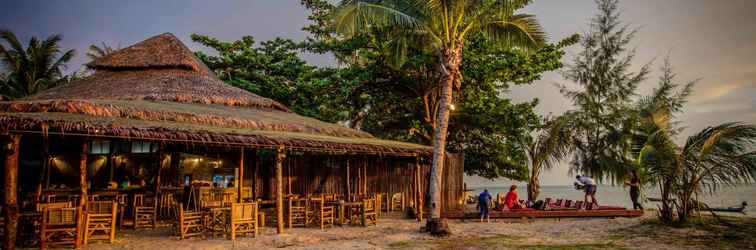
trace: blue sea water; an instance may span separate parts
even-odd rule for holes
[[[701,196],[697,198],[712,207],[721,207],[738,206],[745,200],[748,204],[746,211],[746,215],[752,217],[756,217],[756,185],[753,184],[749,185],[741,185],[734,187],[722,187],[718,189],[715,195],[706,194]],[[620,206],[632,208],[632,203],[629,196],[629,188],[621,186],[599,186],[597,192],[597,197],[599,204],[604,205]],[[543,199],[548,197],[555,198],[561,198],[573,200],[583,200],[584,194],[582,190],[577,190],[572,186],[542,186],[539,199]],[[509,187],[495,186],[468,187],[474,189],[473,194],[476,195],[487,188],[494,198],[498,192],[504,194],[508,191]],[[644,190],[645,197],[660,197],[658,189],[654,188]],[[527,195],[525,186],[518,186],[518,192],[522,200],[528,196]],[[650,202],[644,202],[644,208],[656,208],[658,203]]]

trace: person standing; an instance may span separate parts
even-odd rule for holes
[[[597,200],[595,196],[597,189],[597,187],[595,181],[591,178],[590,177],[577,175],[576,178],[579,183],[584,186],[585,192],[584,202],[588,203],[588,199],[589,195],[591,197],[591,201],[593,205],[598,205]]]
[[[485,216],[486,221],[490,223],[489,212],[492,197],[485,188],[484,190],[481,194],[480,192],[478,199],[479,199],[480,221],[482,223]]]
[[[631,200],[633,204],[633,209],[638,209],[643,210],[642,204],[638,201],[640,196],[640,178],[639,178],[636,170],[631,170],[630,175],[630,179],[629,181],[625,183],[625,185],[630,186],[630,192],[629,192]]]

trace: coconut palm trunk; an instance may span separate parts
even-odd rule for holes
[[[540,177],[539,179],[540,173],[540,167],[533,166],[531,169],[531,172],[528,184],[527,190],[528,200],[530,201],[536,201],[540,193]]]
[[[455,49],[444,49],[442,53],[441,71],[444,76],[440,83],[440,102],[437,114],[433,140],[434,151],[429,184],[429,195],[431,199],[429,205],[430,210],[428,224],[428,229],[433,232],[435,227],[437,227],[441,216],[441,190],[440,190],[443,174],[444,165],[446,140],[448,129],[448,123],[452,98],[453,87],[458,86],[460,74],[459,68],[461,63],[462,48],[460,46]]]

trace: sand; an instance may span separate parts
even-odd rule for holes
[[[696,243],[688,244],[683,240],[688,236],[700,236],[704,233],[689,229],[663,229],[660,235],[666,235],[671,237],[657,237],[656,233],[659,229],[644,225],[643,220],[651,217],[648,212],[645,218],[590,219],[560,220],[497,220],[490,223],[481,223],[477,221],[449,221],[454,234],[447,238],[435,238],[420,232],[421,224],[413,220],[399,218],[398,214],[381,217],[378,225],[369,227],[349,226],[329,228],[323,230],[312,228],[301,228],[287,229],[285,234],[275,235],[275,228],[267,227],[257,238],[245,237],[232,241],[225,239],[215,239],[209,236],[205,239],[192,239],[180,240],[171,235],[171,228],[161,228],[153,230],[125,230],[119,233],[116,244],[93,243],[83,247],[83,249],[159,249],[163,250],[176,249],[273,249],[277,248],[296,249],[486,249],[549,249],[556,246],[562,249],[701,249],[711,248],[711,242]]]

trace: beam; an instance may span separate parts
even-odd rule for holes
[[[237,188],[237,202],[241,203],[242,201],[243,203],[243,194],[244,166],[245,168],[244,161],[244,150],[243,146],[240,150],[240,155],[239,166],[237,182],[238,183]]]
[[[286,156],[283,146],[279,146],[277,149],[275,168],[276,168],[276,173],[275,177],[276,181],[276,210],[277,234],[282,234],[284,229],[283,206],[283,178],[282,174],[283,170],[283,162]]]
[[[17,233],[18,217],[17,189],[18,175],[18,160],[21,136],[16,134],[11,134],[9,139],[4,146],[5,155],[4,164],[4,210],[5,229],[4,227],[5,236],[3,240],[3,249],[15,249],[15,245]]]

